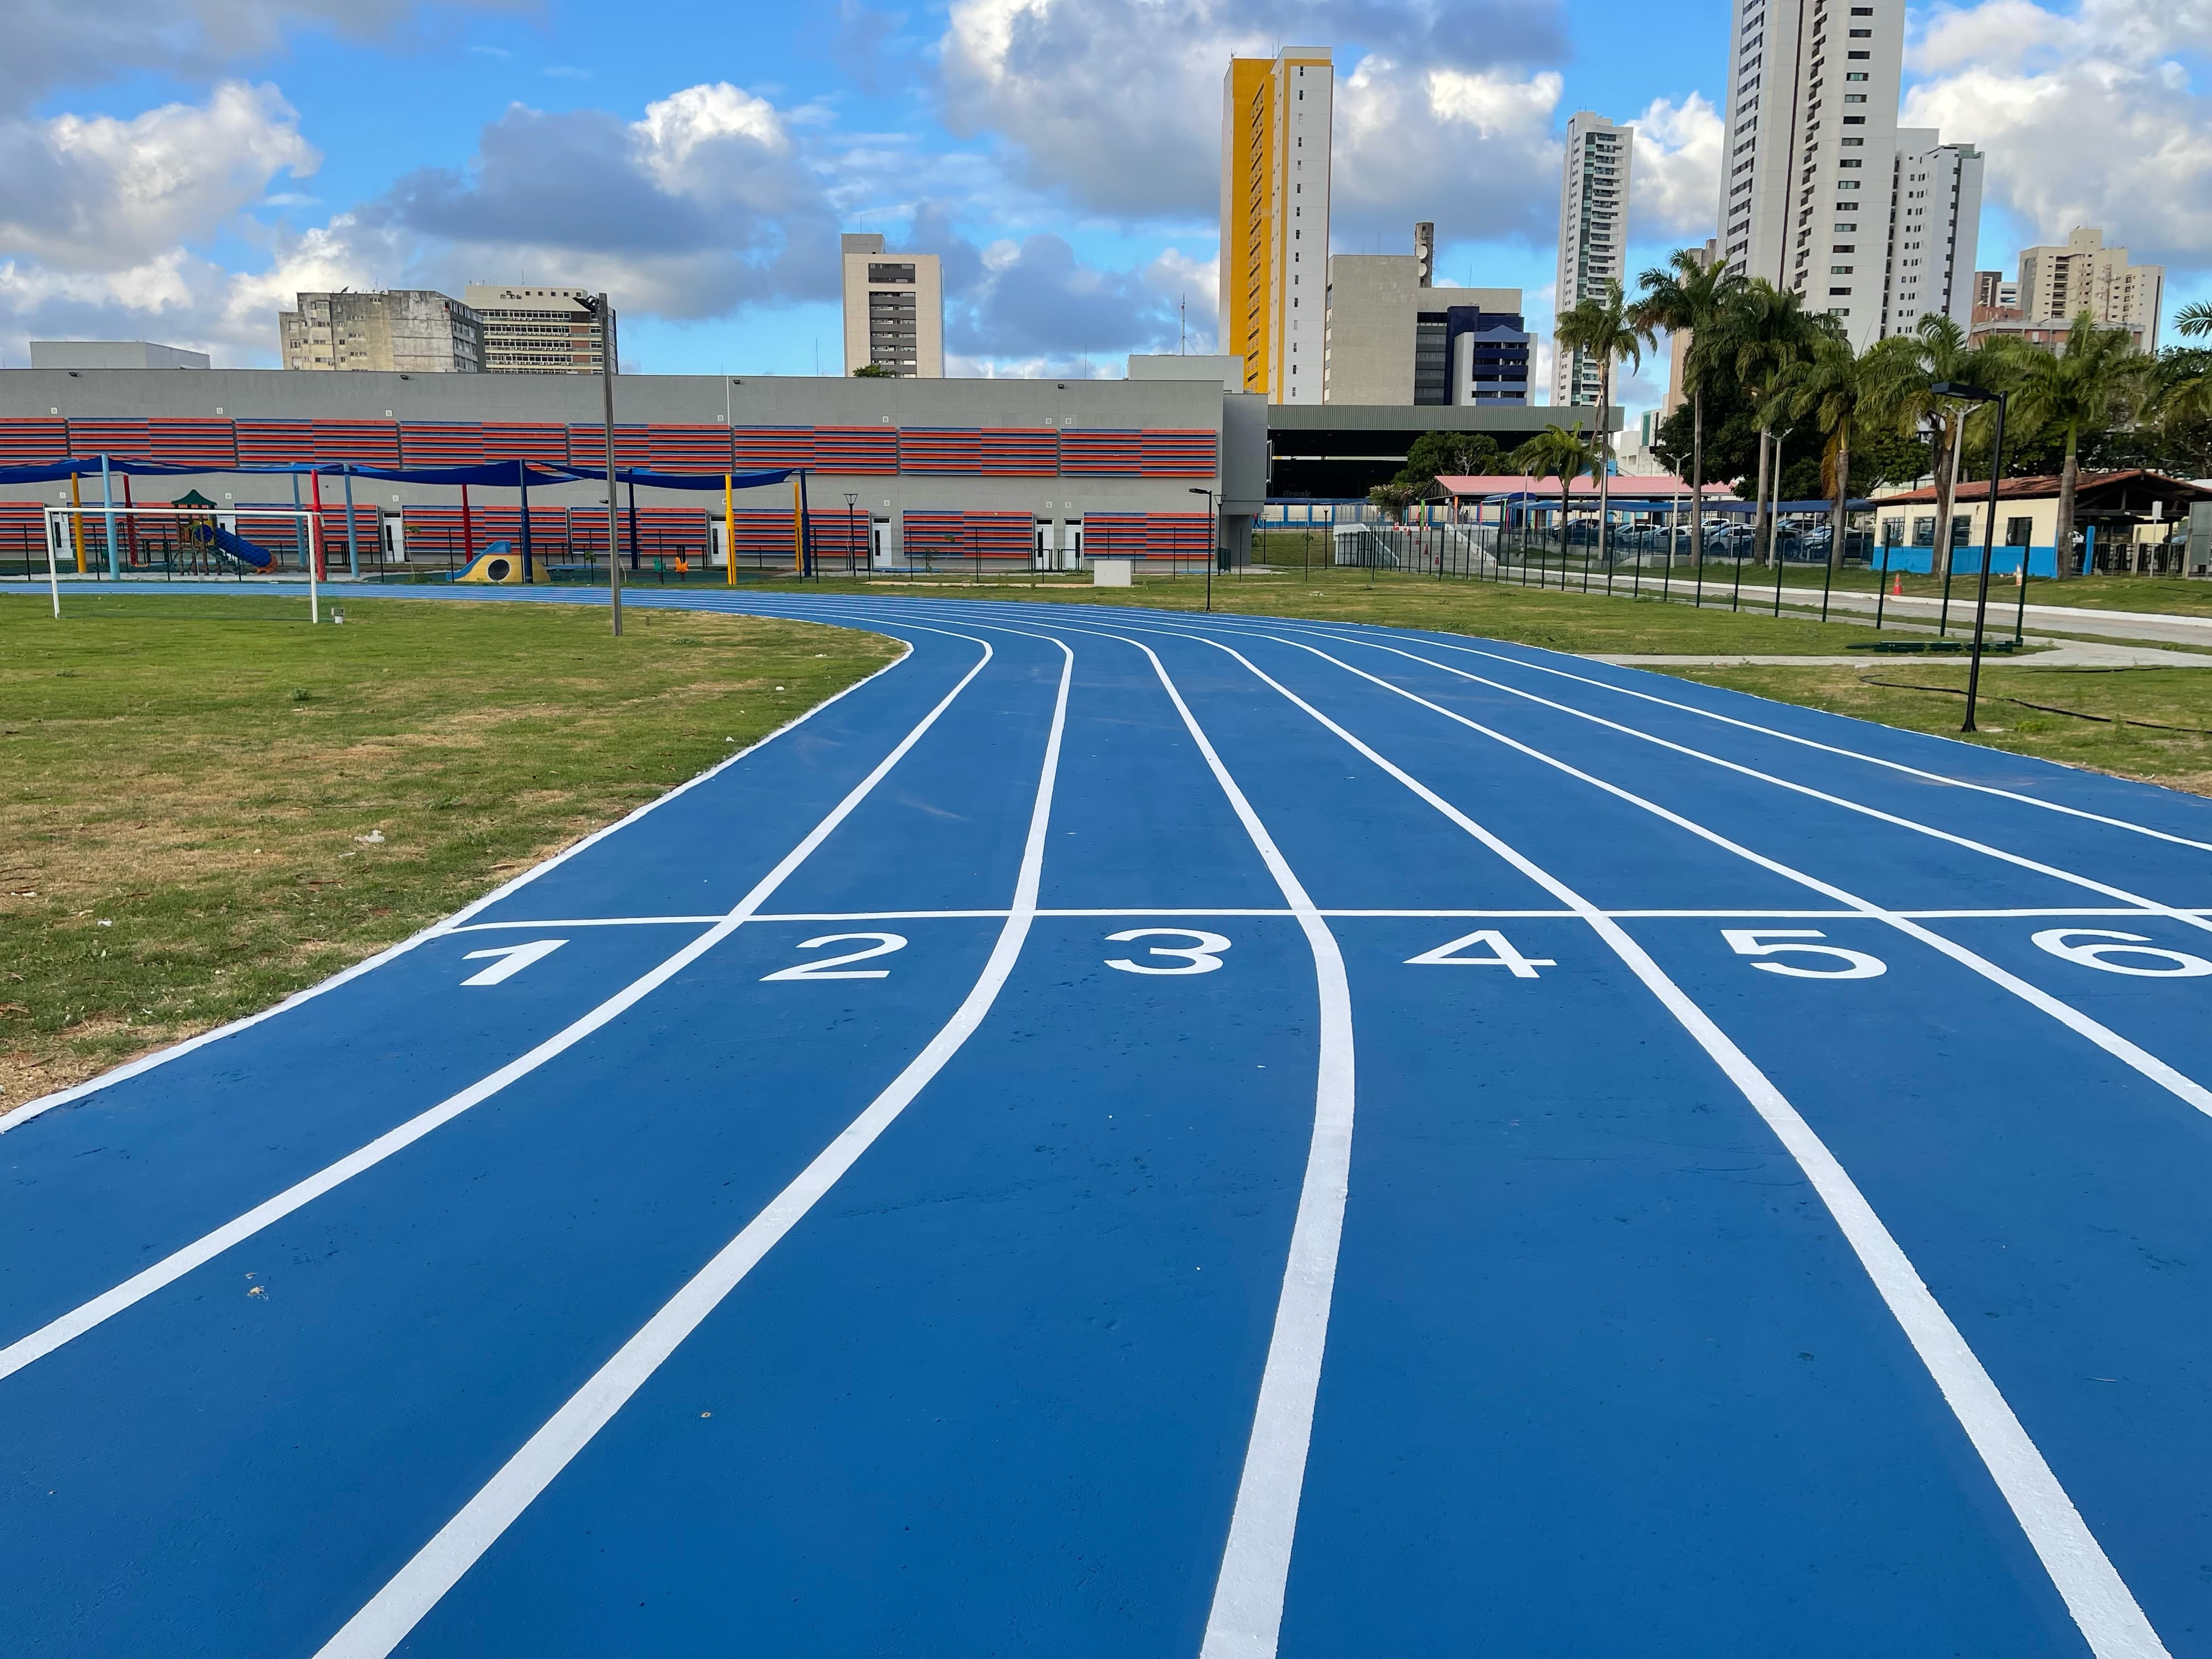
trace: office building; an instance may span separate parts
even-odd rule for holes
[[[1323,398],[1334,67],[1328,48],[1291,47],[1270,58],[1233,58],[1224,79],[1219,276],[1221,349],[1245,362],[1244,387],[1276,403],[1321,403]]]
[[[1886,246],[1882,273],[1887,287],[1879,332],[1883,335],[1910,332],[1926,314],[1948,315],[1962,328],[1971,328],[1975,301],[1975,258],[1981,207],[1984,157],[1972,145],[1943,143],[1935,129],[1899,130],[1891,190],[1890,231],[1881,245],[1869,239],[1855,239],[1858,247]],[[1856,280],[1862,268],[1871,269],[1870,258],[1832,252],[1831,277],[1840,270]]]
[[[463,302],[430,290],[299,293],[295,310],[280,313],[280,349],[284,368],[293,370],[424,373],[479,373],[484,367],[483,326],[476,313]]]
[[[1977,270],[1974,274],[1974,305],[1978,316],[1981,310],[2017,307],[2019,289],[2017,282],[2007,282],[2000,270]]]
[[[592,306],[592,291],[580,287],[471,284],[465,289],[463,302],[480,318],[486,373],[599,374],[605,355],[601,324]],[[618,353],[618,321],[611,315],[605,325]],[[612,362],[618,372],[618,354]]]
[[[849,376],[866,366],[896,378],[944,379],[943,287],[940,258],[934,254],[890,253],[880,234],[850,234],[841,236],[844,373]]]
[[[2126,248],[2106,246],[2100,229],[2077,227],[2064,245],[2024,248],[2020,254],[2016,304],[2021,320],[2032,325],[2054,320],[2061,329],[2085,309],[2101,325],[2130,327],[2145,351],[2156,351],[2164,274],[2162,266],[2130,264]]]
[[[170,368],[209,369],[212,362],[207,353],[142,341],[29,341],[30,366],[34,368],[68,370],[125,368]]]
[[[1322,354],[1323,402],[1367,405],[1525,405],[1528,402],[1531,341],[1524,327],[1520,289],[1443,288],[1433,285],[1433,226],[1425,222],[1415,227],[1415,252],[1409,255],[1336,255],[1328,262]]]
[[[1633,131],[1585,110],[1571,117],[1567,130],[1560,204],[1555,307],[1561,313],[1586,300],[1601,300],[1612,284],[1626,285],[1626,234]],[[1599,398],[1600,364],[1584,350],[1556,351],[1550,400],[1554,406],[1594,405]]]

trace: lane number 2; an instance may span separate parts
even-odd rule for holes
[[[546,939],[514,945],[481,950],[465,953],[464,961],[497,958],[492,964],[459,982],[465,988],[498,985],[556,951],[568,941],[562,939]]]
[[[1406,960],[1406,965],[1456,966],[1497,966],[1507,968],[1516,978],[1537,979],[1539,968],[1557,965],[1554,959],[1528,958],[1516,950],[1498,929],[1479,929]],[[1492,955],[1471,956],[1462,953],[1478,945],[1487,946]]]
[[[1181,965],[1163,966],[1137,962],[1127,957],[1108,959],[1105,965],[1121,971],[1147,975],[1184,975],[1208,973],[1224,966],[1219,953],[1231,947],[1231,941],[1224,936],[1203,930],[1176,928],[1138,928],[1109,934],[1107,942],[1127,944],[1146,939],[1169,938],[1193,941],[1188,945],[1148,946],[1147,956],[1181,960]]]
[[[2191,977],[2212,975],[2212,963],[2200,957],[2154,945],[2147,936],[2103,929],[2057,928],[2034,933],[2032,942],[2045,951],[2072,963],[2122,975],[2155,977]],[[2075,940],[2092,940],[2103,942],[2078,944]]]
[[[887,978],[889,969],[854,969],[848,964],[884,956],[903,949],[908,942],[905,937],[889,933],[857,933],[823,936],[802,941],[797,948],[806,951],[839,944],[867,941],[870,948],[801,963],[763,975],[763,982]]]
[[[1829,945],[1799,942],[1821,939],[1826,936],[1819,930],[1771,930],[1723,929],[1723,937],[1736,954],[1756,958],[1793,954],[1843,964],[1839,966],[1803,966],[1771,960],[1756,961],[1752,965],[1762,971],[1792,977],[1838,980],[1873,978],[1886,973],[1886,963],[1869,954]]]

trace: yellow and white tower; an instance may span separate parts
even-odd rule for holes
[[[1221,351],[1243,359],[1244,388],[1278,403],[1322,403],[1323,397],[1334,63],[1329,48],[1290,47],[1273,58],[1233,58],[1224,81],[1219,289]]]

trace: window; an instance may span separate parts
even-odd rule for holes
[[[1830,274],[1833,276],[1848,276],[1853,273],[1853,266],[1840,264],[1831,264]],[[1848,293],[1849,289],[1838,290],[1831,289],[1832,294],[1838,292]]]
[[[1854,254],[1856,250],[1855,244],[1838,244],[1832,246],[1832,253],[1838,254]]]
[[[2009,547],[2026,547],[2031,544],[2033,530],[2033,520],[2031,517],[2015,516],[2007,518],[2003,545]]]
[[[1866,82],[1869,78],[1868,73],[1861,71],[1850,71],[1845,74],[1844,79],[1848,82]]]
[[[1954,515],[1952,523],[1951,545],[1955,548],[1967,544],[1971,526],[1970,519],[1966,514]]]
[[[1846,93],[1844,96],[1844,100],[1846,104],[1856,103],[1866,103],[1868,94]]]
[[[1869,51],[1861,50],[1847,51],[1847,59],[1853,61],[1860,61],[1869,60],[1871,54]]]
[[[1933,547],[1935,539],[1935,518],[1931,516],[1914,517],[1911,522],[1911,545]]]
[[[1852,28],[1849,32],[1850,38],[1856,39],[1871,39],[1872,29]]]
[[[1848,297],[1853,290],[1848,287],[1838,288],[1832,287],[1829,290],[1830,297]]]

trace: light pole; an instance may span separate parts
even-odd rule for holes
[[[605,293],[580,297],[580,304],[597,320],[601,350],[605,469],[608,515],[611,627],[614,636],[622,635],[622,588],[619,553],[619,508],[617,492],[614,442],[614,408],[611,377],[613,372],[614,344],[610,323],[611,313],[608,295]]]
[[[1996,406],[1990,486],[1985,513],[1984,547],[1978,589],[1965,720],[1960,731],[1969,733],[1976,732],[1975,716],[1996,515],[2001,479],[2007,396],[1963,383],[1937,382],[1930,389],[1937,396],[1954,397],[1975,404],[1995,403]],[[2027,549],[2022,548],[2023,579]]]
[[[854,562],[860,544],[856,538],[856,507],[859,494],[854,491],[845,491],[843,495],[848,511],[848,574],[855,574]]]
[[[1211,489],[1191,487],[1187,493],[1203,495],[1207,499],[1208,543],[1206,581],[1205,610],[1210,613],[1212,577],[1218,556],[1213,544],[1218,540],[1218,521],[1214,509],[1214,493]]]

